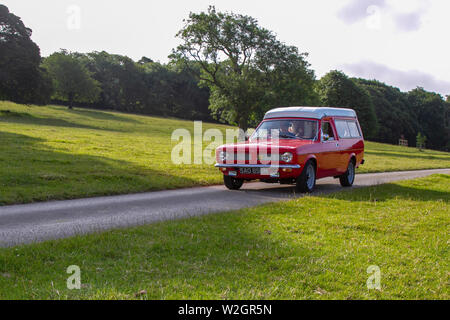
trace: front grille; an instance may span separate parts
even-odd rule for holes
[[[248,153],[236,153],[234,154],[233,155],[233,161],[250,161],[254,160],[252,156],[253,156],[252,154]]]
[[[243,163],[258,164],[263,163],[278,162],[280,161],[279,156],[279,154],[274,155],[273,159],[271,154],[257,153],[251,153],[247,152],[245,153],[227,153],[227,157],[225,162],[230,163]]]

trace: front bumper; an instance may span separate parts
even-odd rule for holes
[[[271,165],[253,164],[215,164],[215,167],[222,168],[270,168],[277,167],[281,169],[299,169],[302,167],[298,164],[284,165],[274,165],[276,166]]]
[[[215,167],[219,168],[221,172],[225,175],[229,175],[235,177],[248,180],[267,179],[271,178],[272,179],[282,180],[283,179],[295,179],[300,175],[301,171],[301,164],[281,164],[277,165],[249,164],[221,164],[217,163]],[[258,174],[242,173],[240,172],[239,168],[254,168],[267,169],[267,172]]]

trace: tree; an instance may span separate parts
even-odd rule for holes
[[[376,136],[378,128],[377,119],[373,105],[369,95],[367,91],[356,84],[342,72],[334,70],[322,77],[318,82],[316,86],[316,90],[320,100],[320,104],[324,106],[350,108],[354,109],[357,113],[359,121],[363,129],[365,136],[370,139]]]
[[[314,75],[305,59],[307,54],[298,52],[297,47],[287,46],[277,40],[273,33],[259,26],[254,18],[238,14],[217,12],[214,7],[209,7],[208,12],[191,13],[184,27],[176,35],[184,41],[172,53],[170,57],[174,63],[181,63],[190,69],[193,61],[200,69],[192,71],[200,78],[200,85],[209,87],[211,93],[210,100],[210,106],[213,116],[220,120],[239,125],[242,129],[246,130],[252,118],[257,114],[274,106],[279,105],[296,103],[301,104],[311,100]]]
[[[428,147],[436,149],[445,149],[448,144],[449,135],[447,119],[448,113],[448,105],[440,94],[425,91],[423,88],[419,87],[412,90],[407,94],[408,103],[417,120],[420,130],[427,138]]]
[[[98,82],[91,77],[91,74],[83,64],[73,55],[64,50],[53,54],[44,60],[43,65],[49,73],[53,81],[55,92],[53,97],[63,101],[67,101],[69,105],[69,109],[72,109],[74,102],[93,102],[97,100],[100,92],[100,86]]]
[[[418,151],[423,151],[424,147],[425,149],[427,137],[423,135],[419,132],[416,137],[416,147],[420,150]]]
[[[160,114],[196,120],[211,120],[209,108],[209,92],[208,88],[200,88],[196,79],[187,69],[179,65],[163,65],[159,63],[149,63],[145,65],[145,80],[151,90],[147,90],[148,98],[146,105],[160,111]],[[194,65],[190,67],[196,68]]]
[[[397,88],[387,85],[376,80],[356,79],[352,79],[357,85],[363,88],[368,92],[373,104],[378,122],[378,133],[372,139],[375,141],[396,144],[402,135],[409,141],[414,141],[419,127],[416,118],[409,105],[406,94],[402,92]]]
[[[151,59],[147,57],[143,56],[138,62],[138,64],[154,63],[152,62],[155,62]]]
[[[20,18],[9,12],[8,8],[4,5],[0,5],[0,99],[14,101],[20,103],[47,103],[52,90],[51,84],[45,71],[40,68],[41,59],[40,54],[40,49],[31,39],[32,30],[26,27],[23,23]]]
[[[445,123],[447,135],[447,144],[445,148],[446,151],[450,151],[450,95],[447,95],[445,113]]]
[[[127,73],[124,69],[125,62],[130,59],[124,56],[110,54],[104,51],[100,52],[94,52],[83,54],[77,53],[77,59],[86,66],[91,73],[93,78],[99,82],[101,86],[101,93],[97,105],[103,108],[111,108],[117,110],[126,111],[127,108],[131,103],[124,98],[124,83],[127,77]]]
[[[78,53],[72,54],[85,65],[92,74],[93,78],[99,82],[102,90],[99,101],[89,107],[108,108],[128,112],[167,116],[173,116],[187,119],[212,120],[208,108],[209,90],[205,88],[199,88],[197,79],[185,69],[177,65],[168,65],[155,62],[151,58],[143,57],[137,63],[125,56],[112,54],[103,51],[84,54]]]

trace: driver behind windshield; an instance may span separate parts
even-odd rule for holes
[[[304,129],[302,123],[299,121],[294,121],[292,125],[292,132],[295,136],[295,137],[299,138],[303,138],[304,136]]]
[[[281,139],[302,139],[315,140],[317,133],[317,121],[307,120],[275,120],[273,121],[266,121],[262,123],[260,127],[256,130],[250,139],[251,142],[255,139],[273,139],[272,134],[276,132]]]
[[[287,121],[282,121],[280,122],[280,126],[279,135],[282,136],[292,136],[292,134],[289,130],[290,126],[290,123]]]

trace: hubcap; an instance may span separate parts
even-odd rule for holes
[[[307,169],[307,185],[308,189],[312,189],[314,185],[315,178],[315,174],[313,166],[309,165]]]

